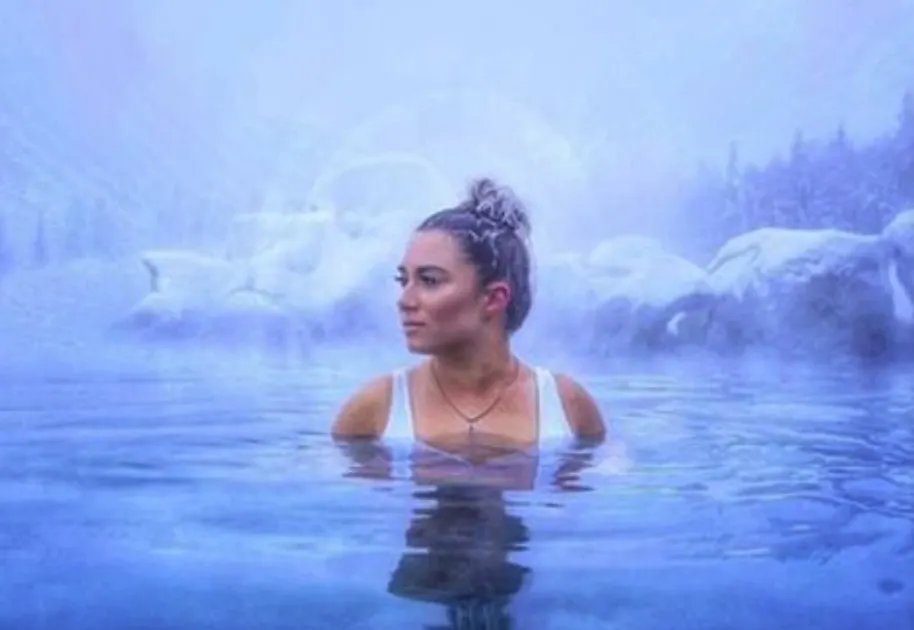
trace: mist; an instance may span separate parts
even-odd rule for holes
[[[643,3],[529,3],[469,3],[363,2],[349,6],[280,1],[259,3],[91,2],[65,6],[41,2],[4,2],[0,60],[0,232],[6,306],[19,303],[23,318],[67,310],[60,295],[14,273],[116,260],[122,297],[97,317],[116,321],[146,291],[149,280],[138,258],[148,249],[178,249],[202,255],[222,255],[233,218],[246,213],[302,212],[330,208],[362,223],[359,233],[380,239],[402,237],[422,215],[456,200],[472,177],[489,174],[515,189],[530,207],[538,253],[582,253],[611,238],[632,233],[658,239],[671,251],[704,265],[731,236],[760,227],[849,229],[877,233],[909,202],[896,174],[871,174],[886,152],[904,140],[905,95],[914,84],[914,3],[903,0],[857,3],[763,1],[678,3],[655,1]],[[770,201],[784,160],[795,180],[797,160],[838,136],[857,153],[859,184],[849,211],[790,211],[793,199]],[[725,190],[737,179],[749,190],[733,210]],[[822,156],[812,170],[828,175],[833,164]]]
[[[809,629],[911,628],[914,537],[914,83],[914,0],[405,1],[1,0],[0,9],[0,625],[4,628],[446,628]],[[525,369],[484,396],[457,391],[453,400],[438,379],[393,379],[388,417],[376,441],[344,445],[330,430],[346,408],[363,419],[382,405],[351,396],[367,379],[412,366],[395,306],[400,289],[392,277],[418,221],[463,199],[469,181],[483,175],[514,189],[533,223],[533,308],[509,345]],[[597,447],[578,441],[584,397],[552,384],[548,373],[569,375],[586,388],[606,423],[606,440]],[[437,434],[472,448],[434,453]]]

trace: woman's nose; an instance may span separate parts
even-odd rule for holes
[[[417,302],[414,290],[408,282],[403,288],[397,301],[397,303],[399,310],[405,312],[415,310],[417,307]]]

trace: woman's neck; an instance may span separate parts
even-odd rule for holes
[[[510,379],[517,368],[509,344],[503,340],[499,342],[493,342],[464,347],[450,352],[434,356],[431,360],[435,375],[448,390],[477,394],[487,393],[494,387],[504,383]]]

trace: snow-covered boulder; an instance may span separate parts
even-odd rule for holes
[[[142,327],[147,326],[177,332],[185,323],[209,316],[222,306],[226,298],[240,282],[242,277],[242,267],[231,262],[188,252],[163,250],[146,252],[141,257],[141,262],[149,274],[149,293],[136,304],[128,315],[128,321]]]
[[[540,330],[546,330],[551,338],[596,352],[606,352],[612,349],[640,346],[661,347],[698,341],[700,332],[688,324],[691,317],[709,307],[711,294],[702,269],[682,258],[665,250],[659,242],[640,236],[624,236],[602,242],[586,256],[564,255],[545,261],[538,275],[538,299],[531,322]]]
[[[534,293],[533,306],[528,320],[518,334],[518,340],[532,345],[541,350],[583,350],[589,348],[594,339],[593,335],[594,329],[593,306],[597,301],[596,290],[584,256],[576,254],[558,254],[537,261],[534,279]]]
[[[614,347],[619,344],[661,347],[699,341],[701,332],[694,324],[710,306],[712,297],[704,270],[684,258],[665,250],[658,241],[638,236],[626,236],[602,242],[589,255],[589,264],[597,294],[598,304],[595,315],[599,341]]]
[[[893,299],[889,279],[890,251],[883,239],[834,229],[802,230],[763,228],[733,238],[722,247],[708,267],[708,280],[716,297],[709,324],[709,340],[712,345],[737,346],[754,343],[789,348],[833,350],[842,347],[866,355],[880,355],[890,347],[894,331]]]
[[[140,258],[150,274],[150,291],[121,322],[120,327],[174,337],[213,337],[221,339],[255,338],[286,342],[292,340],[305,341],[315,335],[351,335],[381,330],[386,319],[392,327],[396,319],[378,307],[384,298],[382,279],[392,288],[391,246],[353,238],[334,224],[331,217],[317,213],[288,215],[263,213],[237,217],[225,258],[178,251],[148,252]]]
[[[882,235],[891,248],[894,263],[892,277],[895,293],[895,311],[898,318],[904,324],[908,326],[914,325],[914,208],[898,214],[884,229]]]

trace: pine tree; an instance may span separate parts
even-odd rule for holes
[[[859,229],[863,222],[860,211],[859,184],[860,177],[856,163],[854,150],[847,135],[846,129],[842,121],[837,127],[831,139],[824,147],[813,165],[815,181],[819,192],[816,199],[815,213],[819,219],[819,227],[830,226],[852,230]]]
[[[914,204],[914,92],[908,91],[903,95],[901,110],[898,116],[898,124],[894,139],[894,156],[896,167],[896,180],[902,203],[907,206]]]
[[[739,155],[738,146],[734,140],[729,144],[728,160],[723,185],[723,213],[722,217],[724,228],[728,235],[745,230],[747,226],[747,222],[742,210]]]
[[[813,192],[811,173],[811,158],[805,137],[801,130],[797,130],[792,141],[789,166],[792,193],[791,198],[785,200],[789,208],[791,227],[809,227],[815,223],[816,218],[812,216]]]

